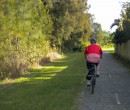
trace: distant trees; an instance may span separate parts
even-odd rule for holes
[[[117,44],[121,44],[121,43],[125,42],[130,39],[130,2],[127,2],[123,4],[122,9],[121,19],[116,19],[112,25],[111,28],[114,26],[117,26],[118,27],[114,33],[113,32],[114,37],[113,42]]]
[[[103,36],[103,32],[101,26],[101,24],[97,23],[93,23],[92,28],[93,26],[93,32],[92,36],[96,38],[99,45],[100,44],[101,44]]]
[[[111,37],[111,32],[107,31],[109,32],[106,31],[103,31],[101,44],[103,48],[104,47],[109,48],[114,46],[113,41],[112,43],[113,37],[112,35]]]
[[[108,31],[103,31],[101,25],[101,24],[94,22],[92,25],[92,31],[93,29],[91,36],[92,37],[96,38],[97,40],[97,44],[101,45],[103,47],[113,47],[113,45],[112,41],[113,37],[109,35],[112,34]]]

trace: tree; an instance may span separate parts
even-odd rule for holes
[[[48,50],[49,46],[49,41],[47,41],[47,37],[49,37],[49,33],[51,33],[52,29],[52,22],[49,15],[46,10],[46,9],[41,1],[39,0],[34,1],[30,0],[26,1],[26,0],[21,1],[17,0],[5,0],[4,2],[0,2],[1,3],[0,12],[0,18],[1,16],[0,23],[0,50],[1,52],[0,57],[1,61],[2,61],[0,65],[1,77],[10,76],[16,77],[22,74],[26,71],[29,66],[35,63],[38,63],[40,58],[43,56],[45,56]]]
[[[86,11],[87,9],[87,1],[85,0],[80,1],[78,0],[58,0],[53,3],[53,8],[50,8],[50,13],[53,23],[53,28],[54,28],[51,39],[52,48],[54,44],[56,47],[61,49],[62,51],[67,50],[73,50],[73,48],[77,47],[79,47],[80,49],[81,45],[80,39],[86,35],[88,35],[88,37],[91,33],[91,21],[90,23],[91,15]],[[65,45],[70,43],[71,41],[71,45]]]
[[[100,44],[101,44],[102,39],[103,35],[102,37],[103,34],[101,26],[101,24],[97,23],[93,23],[92,27],[93,31],[92,37],[95,37],[97,39],[97,43]]]
[[[111,28],[116,25],[117,27],[118,25],[118,27],[114,33],[113,32],[114,36],[113,42],[117,44],[125,42],[130,39],[130,31],[129,33],[130,25],[130,3],[128,2],[127,2],[123,4],[122,9],[121,19],[116,19],[112,25]]]

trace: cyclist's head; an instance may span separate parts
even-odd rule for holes
[[[91,44],[96,43],[96,39],[95,38],[91,38],[90,41]]]

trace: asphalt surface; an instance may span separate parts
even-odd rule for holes
[[[83,92],[82,98],[81,99],[81,103],[80,110],[130,110],[130,70],[125,67],[119,62],[113,58],[113,56],[106,51],[105,53],[104,51],[104,56],[100,64],[100,77],[98,78],[97,79],[95,90],[95,92],[92,96],[91,92],[91,88],[86,86]]]

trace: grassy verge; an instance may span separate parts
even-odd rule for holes
[[[118,55],[114,53],[112,53],[112,54],[116,60],[120,62],[121,64],[129,69],[130,69],[130,61],[126,59],[125,59],[122,57],[121,57]]]
[[[103,47],[102,49],[105,50],[114,51],[114,47],[106,48]]]
[[[79,95],[81,91],[85,84],[85,75],[86,71],[84,57],[82,53],[74,53],[72,54],[68,54],[64,59],[53,62],[50,66],[45,66],[31,71],[29,75],[25,77],[23,77],[16,79],[12,85],[7,87],[0,90],[0,109],[3,110],[76,110],[77,108]]]
[[[130,68],[130,61],[126,59],[125,59],[122,57],[114,53],[114,51],[111,51],[111,53],[116,60],[124,66],[128,68],[129,70]]]

